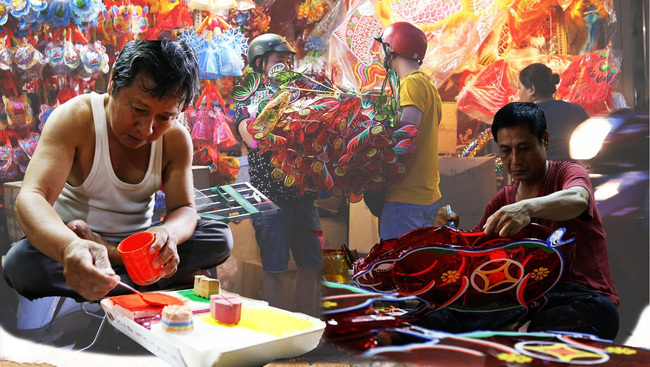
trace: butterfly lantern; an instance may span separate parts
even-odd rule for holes
[[[78,68],[82,63],[80,56],[80,50],[83,45],[74,43],[70,40],[64,39],[65,40],[54,43],[49,42],[45,49],[45,61],[56,71],[60,73],[67,73]]]
[[[75,0],[69,2],[70,10],[74,21],[78,26],[86,28],[93,27],[97,27],[98,23],[98,16],[100,12],[104,10],[104,3],[100,0]]]
[[[13,16],[18,19],[18,30],[24,30],[29,28],[38,29],[40,21],[42,23],[42,17],[41,13],[47,9],[48,3],[42,0],[10,0],[6,2],[0,2],[0,8],[4,8],[5,10],[0,9],[0,26],[6,22],[6,14],[9,13]],[[4,22],[2,21],[3,15],[4,12]]]
[[[27,70],[35,67],[39,67],[45,64],[46,62],[44,55],[39,51],[31,44],[27,42],[22,41],[13,48],[12,53],[13,62],[15,63],[17,67],[23,70]]]
[[[58,107],[58,104],[54,105],[56,106],[51,106],[46,104],[42,104],[40,107],[40,111],[38,115],[38,118],[40,122],[38,128],[41,132],[43,129],[44,125],[51,114],[56,107]]]
[[[0,147],[0,179],[4,181],[13,179],[17,176],[18,172],[14,163],[13,158],[13,151],[11,145],[6,144],[1,146]]]
[[[122,6],[113,5],[111,8],[111,15],[113,22],[113,27],[118,33],[125,34],[137,34],[145,32],[147,30],[149,22],[147,17],[148,13],[148,6],[143,7],[135,5],[120,5]]]
[[[9,43],[7,41],[9,36],[5,36],[0,38],[0,70],[11,70],[11,66],[13,61],[13,51],[11,47],[9,47]]]
[[[9,4],[4,0],[0,0],[0,26],[4,25],[7,22],[9,13]]]
[[[83,66],[83,77],[89,78],[95,75],[108,73],[109,69],[109,58],[104,47],[99,40],[94,43],[81,46],[79,51],[81,62]]]
[[[9,126],[18,127],[35,124],[34,122],[29,101],[28,95],[24,93],[18,97],[8,97],[3,95],[2,98],[4,103],[7,116],[7,122]]]
[[[18,140],[18,146],[13,149],[13,160],[19,167],[23,174],[26,170],[35,150],[40,138],[40,135],[36,133],[30,133],[29,136],[24,139]]]

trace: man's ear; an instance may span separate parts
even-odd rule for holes
[[[263,70],[263,67],[264,57],[259,57],[255,59],[253,63],[256,68],[258,68],[258,70]]]
[[[114,70],[112,70],[109,76],[107,89],[107,93],[110,95],[112,95],[113,89],[113,78]]]
[[[545,149],[546,151],[549,147],[549,138],[548,131],[546,131],[543,136],[542,138],[542,142],[543,146]]]

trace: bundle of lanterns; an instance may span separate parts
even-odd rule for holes
[[[3,91],[0,106],[0,180],[16,180],[22,177],[38,143],[43,125],[54,107],[73,97],[99,77],[109,71],[109,57],[101,42],[89,42],[87,36],[89,29],[98,26],[100,12],[105,8],[101,0],[0,0],[0,85]],[[38,93],[51,87],[58,92],[53,100],[45,92],[38,116],[34,113],[28,93]],[[43,72],[48,65],[54,73]]]
[[[321,197],[358,195],[367,192],[378,192],[384,188],[387,178],[404,173],[406,169],[400,159],[414,150],[413,142],[418,134],[417,128],[412,124],[399,125],[399,79],[394,72],[389,73],[376,101],[362,101],[358,96],[343,94],[328,78],[321,74],[308,75],[297,72],[284,70],[284,65],[277,65],[270,70],[267,87],[262,89],[263,75],[253,72],[248,73],[243,84],[235,87],[231,94],[234,100],[245,104],[251,117],[247,128],[258,144],[260,154],[270,153],[273,166],[272,179],[283,181],[286,186],[297,186],[303,191],[317,191]]]
[[[249,39],[253,39],[267,31],[270,25],[271,18],[264,13],[263,9],[258,6],[253,2],[249,2],[248,6],[242,1],[237,7],[229,9],[228,14],[228,22],[238,28],[239,32]]]
[[[315,23],[319,21],[328,13],[330,9],[330,5],[327,1],[323,0],[304,0],[300,5],[298,10],[297,19],[307,25]]]
[[[78,0],[74,1],[66,0],[18,0],[4,1],[0,0],[0,11],[3,7],[6,12],[0,12],[0,25],[7,21],[7,15],[9,14],[18,19],[18,25],[17,29],[20,31],[27,31],[30,29],[37,29],[43,24],[48,24],[54,27],[64,27],[70,24],[76,24],[77,26],[85,28],[97,26],[98,18],[98,13],[105,7],[101,0]]]
[[[33,115],[30,108],[27,94],[23,94],[15,98],[9,98],[2,95],[2,101],[4,105],[4,114],[6,114],[6,120],[0,119],[0,179],[4,180],[15,179],[19,174],[24,173],[38,143],[40,135],[30,131],[35,122]],[[12,140],[18,142],[13,147]]]
[[[228,78],[241,75],[245,64],[242,57],[247,51],[248,47],[247,40],[238,28],[231,27],[221,16],[211,14],[204,18],[200,25],[194,29],[186,30],[179,34],[179,38],[187,42],[196,52],[199,66],[199,76],[203,80],[202,92],[194,106],[189,106],[185,113],[185,124],[191,136],[195,150],[193,164],[209,166],[213,182],[219,184],[228,184],[234,182],[240,167],[236,159],[220,152],[220,150],[234,146],[237,142],[231,130],[224,112],[226,108],[224,100],[213,81],[222,78]],[[198,6],[197,2],[192,6]]]

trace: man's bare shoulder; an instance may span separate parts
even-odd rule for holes
[[[45,124],[45,129],[67,134],[74,135],[87,129],[92,128],[93,124],[93,117],[91,101],[91,94],[82,94],[71,99],[54,109],[52,113]],[[75,129],[71,131],[68,129]],[[76,134],[71,134],[73,132]]]
[[[163,142],[163,165],[165,168],[170,161],[183,160],[191,159],[192,151],[193,148],[191,138],[188,130],[178,121],[174,121],[172,125],[164,134],[161,138]]]
[[[174,121],[171,127],[167,130],[163,136],[164,138],[164,144],[166,145],[178,147],[187,146],[185,145],[191,144],[191,140],[189,132],[182,124],[180,121]]]

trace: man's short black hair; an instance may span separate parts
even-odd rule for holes
[[[153,79],[154,86],[146,90],[151,96],[160,99],[164,97],[179,98],[182,102],[182,110],[186,109],[192,103],[199,92],[200,88],[199,70],[197,58],[193,49],[185,41],[174,41],[165,40],[161,41],[130,41],[126,43],[114,64],[112,77],[113,93],[117,94],[121,88],[132,84],[140,72]]]
[[[522,125],[526,125],[537,138],[540,143],[547,129],[545,116],[543,110],[534,103],[530,102],[511,102],[503,107],[495,114],[491,128],[494,140],[498,143],[497,138],[498,130],[502,128],[512,127]]]

